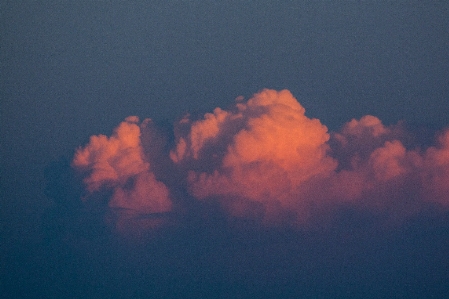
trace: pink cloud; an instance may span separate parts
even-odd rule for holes
[[[109,202],[109,207],[131,209],[149,213],[157,213],[171,211],[172,205],[167,187],[156,179],[150,168],[150,164],[145,157],[140,138],[141,133],[138,117],[130,116],[114,130],[111,137],[100,135],[91,137],[89,143],[84,147],[80,147],[76,152],[72,163],[73,167],[85,174],[84,182],[89,194],[104,189],[113,191],[112,196]]]
[[[89,194],[106,190],[112,192],[109,202],[109,207],[129,209],[142,213],[162,213],[172,210],[171,192],[165,184],[157,179],[161,176],[177,189],[178,195],[185,191],[201,203],[218,202],[224,210],[234,217],[254,218],[266,223],[296,223],[302,225],[327,218],[332,219],[332,211],[346,205],[383,214],[393,222],[400,221],[418,212],[424,205],[437,204],[444,208],[449,207],[449,129],[441,133],[436,146],[421,148],[410,146],[410,135],[401,124],[386,126],[376,117],[367,115],[358,120],[354,119],[344,125],[339,132],[330,133],[320,120],[307,117],[304,109],[288,90],[279,91],[264,89],[245,102],[240,96],[229,110],[217,108],[198,120],[191,120],[188,115],[175,125],[176,144],[169,153],[164,151],[166,138],[156,132],[150,120],[146,120],[140,125],[137,117],[129,117],[116,128],[111,136],[92,136],[88,144],[78,149],[73,160],[73,166],[84,174],[84,181]],[[179,187],[188,189],[179,194]],[[146,224],[154,222],[139,221]]]

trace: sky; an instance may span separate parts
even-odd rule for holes
[[[0,218],[2,281],[6,295],[20,297],[100,296],[137,297],[310,297],[357,298],[394,296],[443,298],[449,291],[449,95],[449,5],[444,1],[256,1],[157,0],[153,1],[3,1],[0,6],[0,104],[1,135]]]

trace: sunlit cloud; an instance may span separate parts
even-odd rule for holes
[[[192,122],[189,135],[179,137],[176,149],[172,153],[172,157],[175,162],[181,165],[185,163],[195,170],[189,170],[188,177],[191,193],[196,197],[203,200],[209,197],[218,197],[231,213],[238,215],[252,214],[254,211],[246,211],[246,207],[258,207],[263,218],[271,218],[287,210],[301,209],[308,199],[302,197],[300,187],[308,182],[329,176],[338,163],[326,153],[329,149],[327,142],[330,137],[325,126],[316,119],[311,119],[305,116],[305,110],[288,91],[263,90],[245,103],[238,102],[231,111],[215,110],[213,114],[207,114],[203,120]]]
[[[158,213],[170,211],[172,207],[168,188],[161,182],[156,179],[154,174],[151,170],[150,164],[145,157],[141,141],[141,130],[138,124],[139,120],[136,116],[126,118],[114,131],[111,137],[100,135],[91,137],[89,143],[84,147],[80,147],[76,152],[72,163],[73,167],[85,174],[84,181],[89,195],[103,190],[113,191],[108,205],[112,208],[130,209],[144,213]],[[90,199],[88,194],[86,200]]]
[[[410,144],[407,129],[400,123],[386,127],[378,117],[368,115],[349,121],[337,132],[330,132],[319,120],[306,116],[305,110],[288,90],[279,91],[264,89],[246,101],[238,96],[233,106],[226,110],[218,108],[196,120],[187,115],[174,125],[175,143],[169,153],[162,150],[163,145],[148,120],[139,125],[138,117],[129,117],[117,127],[111,137],[93,135],[87,145],[77,149],[72,166],[84,174],[84,182],[89,195],[106,190],[111,192],[108,202],[110,208],[123,208],[146,213],[162,213],[172,210],[173,181],[199,204],[216,203],[231,217],[254,219],[266,224],[285,223],[301,226],[327,218],[331,223],[334,211],[346,206],[381,214],[390,222],[400,222],[430,204],[449,207],[449,130],[440,133],[436,145],[425,148]],[[160,177],[171,182],[170,187],[161,181]],[[182,205],[183,199],[177,197],[176,202]]]

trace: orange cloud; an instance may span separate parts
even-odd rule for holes
[[[149,119],[139,125],[138,117],[129,117],[116,128],[111,137],[93,136],[85,147],[77,149],[72,165],[86,176],[84,180],[89,195],[104,190],[110,191],[109,207],[130,209],[139,213],[162,213],[172,210],[171,194],[176,194],[181,205],[186,191],[195,199],[205,203],[217,201],[224,210],[234,217],[247,217],[267,223],[295,223],[303,225],[316,221],[331,221],[334,210],[348,205],[382,214],[390,222],[398,222],[420,211],[425,204],[449,208],[449,129],[441,133],[437,145],[423,149],[410,147],[409,134],[401,124],[386,126],[376,117],[367,115],[358,120],[354,119],[344,125],[340,131],[331,134],[319,120],[307,117],[304,109],[288,90],[279,91],[264,89],[246,102],[240,97],[229,110],[217,109],[194,122],[188,115],[175,125],[175,147],[170,150],[166,148],[165,137],[157,132]],[[159,220],[125,214],[126,218],[116,222],[123,229],[139,223],[150,227]],[[163,180],[173,189],[172,193],[158,178]]]
[[[435,201],[445,206],[449,206],[449,129],[447,129],[438,137],[438,145],[435,147],[431,147],[427,149],[422,160],[422,170],[420,173],[423,186],[423,196],[431,201]]]
[[[204,120],[193,122],[188,135],[179,137],[176,149],[170,154],[174,162],[190,164],[193,169],[188,176],[191,193],[198,198],[219,197],[231,206],[231,212],[239,213],[245,201],[262,204],[262,208],[267,217],[274,211],[273,207],[284,209],[296,208],[308,199],[299,197],[301,186],[308,181],[328,176],[336,167],[336,161],[327,155],[329,135],[326,127],[318,120],[305,117],[305,110],[288,91],[263,90],[245,103],[237,103],[233,111],[214,110],[214,114],[207,114]],[[208,168],[198,167],[205,160]],[[234,208],[230,202],[236,202]]]
[[[403,219],[418,212],[425,205],[436,203],[446,207],[449,203],[449,135],[447,130],[440,136],[438,146],[424,150],[417,148],[407,150],[401,139],[406,139],[406,135],[399,126],[385,127],[373,117],[369,117],[370,122],[366,122],[366,116],[359,121],[353,120],[348,124],[344,126],[341,133],[333,134],[332,145],[332,154],[340,163],[339,170],[332,175],[326,192],[333,194],[343,202],[346,199],[356,205],[370,209],[392,214],[397,219]]]
[[[370,157],[370,161],[373,172],[374,179],[381,182],[387,181],[404,174],[409,171],[406,166],[406,149],[399,140],[385,142],[384,146],[373,151]]]
[[[341,131],[330,135],[320,121],[305,116],[305,110],[288,91],[263,90],[245,102],[239,101],[228,112],[217,108],[201,120],[191,121],[187,118],[182,121],[183,132],[178,134],[176,148],[171,151],[171,159],[188,173],[187,179],[190,193],[197,198],[203,200],[217,199],[233,216],[256,217],[269,222],[285,217],[295,222],[306,223],[316,215],[347,204],[387,213],[397,221],[416,212],[420,206],[429,202],[448,204],[449,168],[449,133],[442,134],[438,147],[432,147],[423,152],[418,149],[407,149],[403,142],[409,138],[402,125],[385,126],[378,118],[368,115],[358,120],[354,119],[344,125]]]
[[[92,193],[103,189],[112,190],[112,197],[109,202],[109,207],[137,210],[146,213],[157,213],[170,211],[172,206],[167,187],[161,182],[157,181],[150,169],[150,163],[146,161],[140,138],[141,133],[138,117],[130,116],[114,130],[111,137],[100,135],[91,137],[89,143],[83,148],[79,148],[76,152],[72,163],[73,167],[81,171],[85,174],[84,182],[88,191]]]

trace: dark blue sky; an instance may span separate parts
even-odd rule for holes
[[[71,159],[74,149],[87,142],[89,136],[96,134],[109,134],[118,123],[130,115],[172,123],[186,112],[201,113],[212,111],[216,107],[227,108],[239,94],[248,97],[264,88],[289,89],[305,108],[307,116],[318,118],[333,131],[351,119],[368,114],[377,116],[388,125],[403,120],[414,126],[435,130],[449,125],[449,3],[445,1],[228,1],[167,0],[161,1],[3,1],[0,5],[0,30],[1,208],[1,233],[15,242],[26,240],[38,241],[43,234],[40,230],[41,216],[53,202],[44,195],[44,168],[61,157]]]

